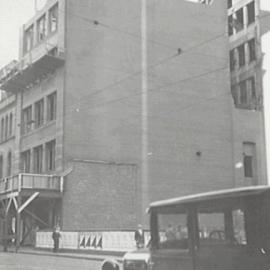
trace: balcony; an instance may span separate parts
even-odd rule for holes
[[[61,197],[63,190],[63,177],[53,175],[31,174],[23,173],[9,177],[0,180],[0,197],[4,196],[8,198],[10,194],[19,193],[23,196],[27,196],[33,193],[33,191],[37,191],[40,193],[40,197]]]
[[[33,49],[32,51],[28,53],[19,61],[14,60],[6,66],[0,70],[0,89],[12,92],[17,92],[29,88],[33,85],[37,83],[43,78],[57,69],[63,65],[65,61],[64,56],[64,52],[60,50],[57,46],[50,47],[49,50],[46,44],[42,44],[37,48]]]

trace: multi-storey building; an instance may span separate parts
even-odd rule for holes
[[[24,241],[36,225],[41,229],[50,228],[59,221],[63,230],[118,230],[133,229],[140,221],[146,225],[145,209],[150,201],[196,192],[245,185],[266,183],[262,110],[259,100],[260,87],[245,98],[253,104],[243,104],[244,96],[238,96],[233,103],[231,92],[228,50],[230,46],[226,29],[228,15],[226,1],[190,1],[186,0],[154,1],[121,0],[91,1],[48,0],[44,8],[22,27],[20,39],[20,55],[18,60],[1,69],[0,87],[11,95],[0,104],[0,116],[4,124],[0,131],[9,134],[1,143],[1,169],[3,179],[0,187],[3,215],[7,221],[5,228],[17,225],[16,231]],[[251,73],[247,73],[246,77],[240,78],[247,84],[254,85]],[[249,36],[244,46],[253,48],[253,36]],[[234,81],[232,72],[232,85],[238,88],[238,78]]]
[[[233,124],[233,138],[235,153],[234,158],[236,163],[243,155],[244,175],[241,170],[236,170],[236,185],[242,185],[248,181],[252,184],[257,184],[260,182],[257,174],[258,170],[262,177],[266,179],[265,160],[265,152],[264,135],[265,137],[264,128],[263,83],[262,61],[263,57],[261,45],[261,38],[262,34],[260,17],[262,12],[260,9],[260,1],[254,0],[228,0],[228,30],[230,49],[231,90],[234,102],[234,109],[232,110]]]

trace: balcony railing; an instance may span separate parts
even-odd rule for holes
[[[64,64],[65,60],[64,50],[60,49],[56,46],[51,46],[49,49],[46,44],[42,44],[25,55],[20,61],[14,60],[0,70],[0,88],[6,91],[15,92],[30,88],[44,78],[49,74],[53,72]]]
[[[58,176],[53,175],[31,174],[22,173],[17,175],[5,178],[1,180],[0,181],[0,194],[30,189],[43,190],[49,190],[63,192],[63,178]]]

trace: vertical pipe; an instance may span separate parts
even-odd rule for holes
[[[142,90],[141,94],[142,94],[141,98],[142,104],[142,115],[141,113],[142,121],[142,165],[141,194],[142,192],[141,199],[141,204],[142,208],[141,210],[142,220],[144,220],[145,212],[145,208],[147,207],[148,201],[148,155],[147,157],[148,149],[148,88],[147,65],[147,0],[141,0],[141,55],[141,67],[142,71],[141,82]]]

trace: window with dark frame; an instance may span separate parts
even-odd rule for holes
[[[4,131],[5,133],[4,128],[4,118],[2,118],[1,121],[1,141],[5,140],[4,139]]]
[[[228,34],[229,36],[233,35],[233,17],[231,14],[228,18]]]
[[[240,8],[240,9],[236,11],[235,15],[236,15],[235,21],[234,23],[236,31],[237,32],[241,31],[244,27],[244,19],[243,8]]]
[[[255,38],[252,39],[248,41],[249,58],[249,62],[255,61],[256,59],[256,45]]]
[[[255,143],[251,142],[244,142],[243,145],[243,151],[244,149],[243,156],[243,161],[244,177],[247,178],[253,178],[255,175]]]
[[[9,119],[10,117],[9,122],[9,135],[11,138],[13,131],[13,115],[14,114],[10,113],[10,115]]]
[[[231,50],[230,51],[230,70],[233,71],[236,69],[236,63],[237,63],[235,55],[235,50],[233,49]]]
[[[34,173],[41,173],[42,171],[42,164],[43,154],[43,150],[42,145],[38,146],[33,149],[33,169]]]
[[[11,176],[12,161],[12,153],[10,152],[8,153],[7,162],[7,176]]]
[[[237,47],[238,54],[238,57],[239,67],[241,67],[245,65],[245,44],[243,44]]]
[[[0,179],[4,178],[3,177],[3,157],[4,156],[0,155]]]
[[[31,154],[30,150],[28,150],[21,153],[21,171],[25,173],[30,173],[30,166]]]
[[[49,11],[49,29],[50,33],[52,33],[56,31],[57,31],[58,25],[58,4],[56,4],[56,5],[52,7]]]
[[[253,24],[251,23],[255,22],[255,2],[254,1],[250,2],[247,6],[248,23],[248,25]]]
[[[53,140],[49,142],[47,142],[45,147],[46,149],[46,170],[49,171],[54,171],[55,169],[55,152],[56,142],[57,141]]]
[[[40,42],[44,41],[44,40],[46,36],[46,18],[44,14],[37,22],[37,41]]]
[[[26,134],[27,133],[31,130],[32,120],[32,107],[31,105],[29,106],[23,110],[22,115],[22,134]]]
[[[30,27],[25,30],[24,35],[24,53],[26,53],[30,51],[33,47],[34,43],[34,27],[32,24]]]
[[[56,105],[57,100],[57,96],[55,91],[54,93],[53,93],[48,96],[47,97],[47,121],[52,121],[56,119],[56,111],[57,103]]]
[[[44,119],[44,101],[43,99],[35,103],[35,128],[37,128],[43,125]]]
[[[242,80],[239,84],[239,104],[242,105],[246,105],[248,104],[248,100],[247,85],[245,79],[243,82]]]
[[[6,115],[5,120],[5,129],[4,127],[5,131],[4,137],[5,141],[8,137],[8,133],[9,121],[8,122],[9,118],[8,120],[8,115]]]

